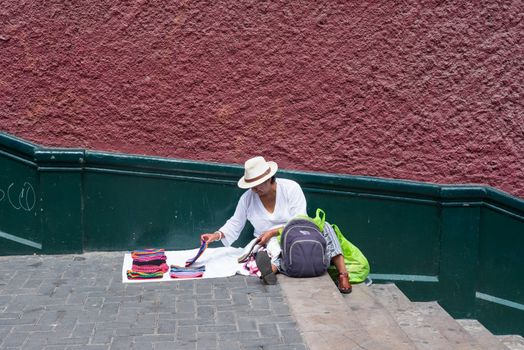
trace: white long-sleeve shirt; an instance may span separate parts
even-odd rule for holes
[[[240,198],[234,214],[219,230],[224,233],[225,237],[221,240],[225,246],[230,246],[233,242],[237,240],[244,227],[247,219],[254,226],[254,236],[257,237],[266,231],[276,227],[284,226],[289,220],[300,214],[306,214],[306,199],[299,184],[292,180],[276,178],[276,183],[277,187],[276,192],[276,201],[273,213],[269,213],[256,193],[250,189],[245,192]]]

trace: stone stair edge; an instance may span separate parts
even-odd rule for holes
[[[493,349],[506,350],[510,349],[499,339],[485,327],[482,323],[475,319],[455,319],[468,333],[477,338],[485,344],[489,344]]]

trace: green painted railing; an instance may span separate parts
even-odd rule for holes
[[[375,178],[281,170],[279,176],[296,180],[303,186],[308,202],[308,211],[312,215],[318,206],[326,211],[328,221],[338,224],[350,240],[361,248],[370,261],[374,281],[395,281],[414,300],[438,300],[454,317],[476,317],[495,332],[524,334],[524,201],[489,187],[479,186],[453,186]],[[75,253],[105,250],[128,250],[147,247],[163,247],[167,249],[189,249],[197,247],[200,233],[215,230],[232,214],[241,191],[235,185],[242,172],[241,166],[97,152],[80,149],[57,149],[43,148],[0,132],[0,255]],[[248,226],[238,247],[251,239]]]

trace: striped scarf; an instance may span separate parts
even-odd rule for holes
[[[205,271],[205,266],[198,267],[192,268],[184,267],[173,265],[171,265],[170,273],[170,277],[174,279],[176,278],[180,279],[187,278],[197,278],[202,277]]]

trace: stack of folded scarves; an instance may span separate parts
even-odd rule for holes
[[[195,267],[191,267],[202,254],[203,254],[207,247],[207,242],[202,240],[199,250],[196,255],[192,258],[188,259],[185,264],[185,267],[175,265],[171,265],[170,270],[170,278],[198,278],[203,277],[205,270],[205,266]]]
[[[131,255],[133,262],[132,269],[127,271],[127,279],[151,279],[162,278],[164,273],[168,271],[169,268],[166,262],[167,257],[166,257],[164,249],[146,249],[142,250],[137,250],[132,252]]]

